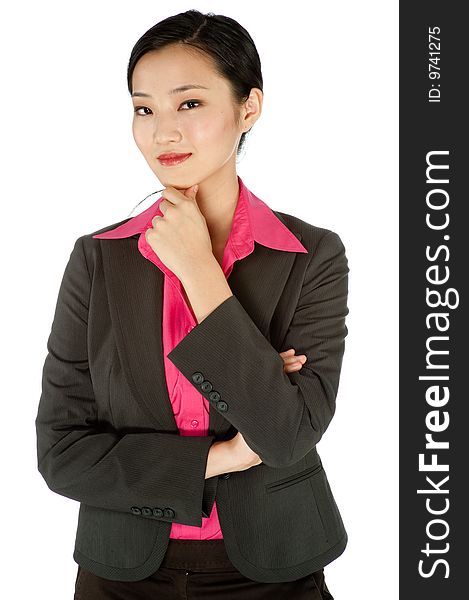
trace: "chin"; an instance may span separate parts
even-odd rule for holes
[[[177,190],[182,191],[188,189],[191,185],[195,185],[192,183],[182,183],[179,181],[165,180],[158,178],[161,183],[164,187],[172,187],[176,189]]]
[[[164,173],[160,172],[153,171],[155,175],[161,184],[165,187],[171,186],[178,190],[185,190],[194,185],[201,182],[202,180],[201,176],[194,175],[194,173],[191,174],[179,172],[170,173],[166,171]]]

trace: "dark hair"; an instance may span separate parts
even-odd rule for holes
[[[212,58],[216,72],[228,80],[234,104],[240,106],[249,96],[251,88],[255,87],[263,91],[263,82],[260,59],[253,40],[247,31],[235,19],[222,15],[216,15],[211,12],[204,14],[194,8],[165,19],[153,26],[137,41],[132,50],[128,65],[127,75],[128,91],[132,94],[132,75],[137,62],[147,52],[160,49],[171,44],[181,44],[202,52]],[[247,134],[251,129],[242,134],[237,150],[237,156],[239,156]]]

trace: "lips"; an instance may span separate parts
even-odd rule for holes
[[[192,153],[184,153],[186,154],[178,153],[166,153],[160,155],[157,157],[160,163],[165,166],[169,166],[181,163],[191,156]]]

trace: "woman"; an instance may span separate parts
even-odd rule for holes
[[[155,24],[134,46],[128,68],[128,84],[134,106],[133,137],[150,167],[165,187],[158,201],[141,214],[77,239],[65,270],[48,343],[37,420],[38,468],[51,490],[80,502],[74,558],[78,565],[75,599],[226,598],[277,598],[284,592],[295,598],[332,598],[324,581],[324,567],[344,551],[348,538],[316,447],[333,416],[344,347],[348,268],[344,246],[336,233],[272,209],[249,190],[236,172],[236,161],[247,133],[261,115],[263,97],[261,67],[255,45],[246,30],[229,17],[190,10]]]

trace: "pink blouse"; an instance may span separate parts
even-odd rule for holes
[[[207,435],[209,423],[209,403],[182,374],[172,362],[167,358],[167,354],[198,324],[192,309],[184,297],[182,284],[175,274],[165,266],[145,239],[145,231],[152,226],[152,220],[155,215],[163,216],[158,204],[165,198],[160,197],[152,206],[123,224],[111,230],[92,237],[103,239],[119,239],[140,233],[138,247],[141,254],[157,266],[164,274],[162,329],[165,371],[169,395],[180,435],[195,436]],[[280,221],[269,207],[246,187],[238,175],[239,196],[228,239],[224,250],[222,269],[227,280],[231,272],[235,261],[243,259],[254,250],[254,242],[278,250],[308,253],[296,236]],[[223,539],[215,500],[210,518],[202,517],[202,527],[184,525],[173,522],[169,537],[180,539]]]

